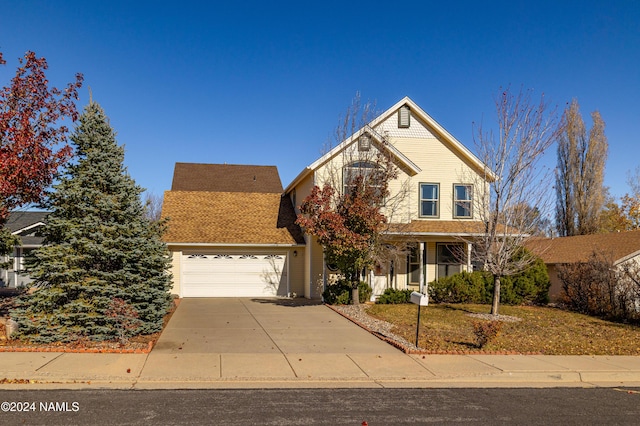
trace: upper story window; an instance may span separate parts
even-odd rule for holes
[[[472,189],[472,185],[464,184],[454,184],[454,218],[472,218]]]
[[[421,183],[420,186],[420,216],[425,217],[438,217],[439,213],[438,211],[439,191],[439,184],[427,183]]]
[[[374,163],[367,161],[357,161],[343,167],[343,193],[346,194],[354,189],[356,180],[360,177],[362,177],[363,184],[375,187],[380,185],[375,182],[375,173],[379,166]]]

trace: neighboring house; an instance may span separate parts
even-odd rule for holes
[[[43,238],[38,234],[39,230],[45,223],[45,218],[49,212],[16,211],[10,214],[6,225],[13,235],[17,235],[20,239],[20,244],[14,248],[13,254],[8,257],[12,264],[8,270],[0,269],[0,287],[9,287],[13,288],[28,284],[32,281],[24,271],[24,258],[30,251],[41,246]]]
[[[543,238],[530,239],[525,246],[543,260],[547,267],[551,285],[549,291],[550,301],[558,301],[562,291],[562,283],[558,277],[558,269],[561,265],[582,262],[588,262],[594,253],[605,257],[615,266],[621,265],[627,262],[640,262],[640,230],[632,231],[585,235],[569,237]]]
[[[171,219],[165,239],[173,255],[174,292],[183,297],[204,296],[248,296],[297,294],[309,298],[320,298],[324,288],[335,271],[324,262],[322,247],[310,235],[304,235],[294,223],[297,207],[316,185],[353,173],[353,169],[373,166],[367,162],[386,139],[400,175],[390,186],[393,209],[388,204],[385,211],[390,223],[384,235],[390,245],[409,246],[365,273],[377,296],[388,287],[422,290],[425,284],[440,277],[471,269],[471,244],[461,242],[460,236],[471,237],[483,233],[484,225],[478,213],[478,195],[487,190],[492,175],[481,161],[409,98],[405,98],[306,168],[282,191],[276,167],[177,163],[171,191],[166,191],[162,215]],[[480,188],[473,184],[483,181]]]

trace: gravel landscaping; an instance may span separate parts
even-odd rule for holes
[[[385,340],[389,341],[397,346],[414,351],[420,349],[413,344],[402,337],[395,334],[391,331],[395,325],[388,322],[374,318],[367,314],[366,310],[371,306],[367,304],[361,304],[359,305],[327,305],[331,308],[365,329],[377,335],[382,336]]]

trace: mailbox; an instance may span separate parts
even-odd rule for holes
[[[415,291],[411,293],[411,303],[416,304],[420,306],[428,306],[428,296],[418,292]]]

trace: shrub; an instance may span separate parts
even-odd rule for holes
[[[525,270],[520,273],[510,276],[503,277],[501,281],[501,303],[512,305],[517,305],[527,303],[545,304],[549,302],[549,296],[548,292],[550,285],[546,264],[539,258]],[[491,294],[493,290],[493,285],[491,285]],[[522,254],[516,256],[519,258]]]
[[[349,304],[351,299],[351,284],[345,280],[340,280],[335,283],[327,286],[322,295],[326,304]],[[368,301],[372,293],[371,287],[365,282],[361,281],[358,286],[359,299],[360,303]]]
[[[488,343],[494,340],[498,335],[501,330],[502,326],[502,322],[493,320],[491,321],[475,321],[472,323],[473,327],[473,331],[476,338],[477,346],[478,348],[482,348]]]
[[[359,302],[362,303],[369,301],[373,291],[371,287],[365,282],[361,281],[358,286],[359,296]]]
[[[328,285],[324,290],[322,295],[325,303],[333,305],[334,304],[348,304],[350,299],[351,286],[345,280],[340,280],[333,284]]]
[[[637,306],[640,271],[638,265],[628,264],[615,267],[612,261],[603,254],[594,252],[587,262],[562,265],[558,267],[558,276],[562,284],[561,300],[568,309],[585,314],[615,320],[636,320],[640,317]]]
[[[377,302],[379,304],[403,304],[410,303],[411,296],[412,290],[399,290],[391,288],[387,288],[384,292],[379,298]]]
[[[493,275],[483,271],[477,271],[472,273],[463,272],[448,277],[444,277],[430,283],[428,289],[430,298],[436,303],[477,303],[482,304],[491,303],[493,291]],[[501,277],[501,293],[500,302],[509,305],[516,305],[526,303],[548,303],[548,292],[550,284],[546,266],[542,260],[538,259],[528,268],[517,275]]]
[[[492,284],[492,276],[484,272],[462,272],[448,277],[444,277],[432,282],[428,286],[428,290],[429,296],[434,303],[489,303],[489,294],[487,290]]]

